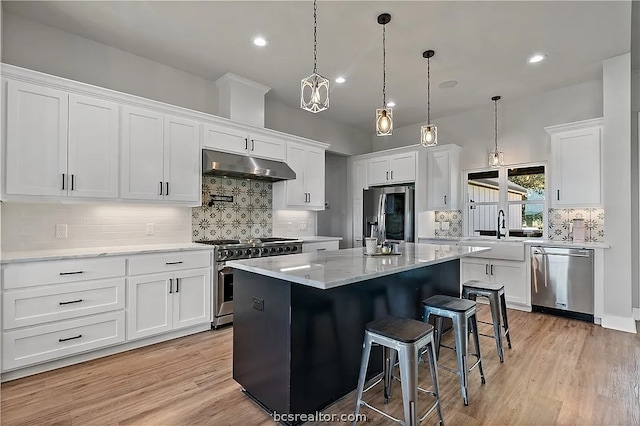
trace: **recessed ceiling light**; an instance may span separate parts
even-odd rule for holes
[[[443,89],[447,89],[455,87],[458,83],[458,81],[456,80],[446,80],[448,81],[444,81],[439,84],[438,87]]]
[[[253,39],[253,44],[259,47],[265,47],[268,43],[268,42],[265,38],[258,36]]]
[[[396,103],[395,105],[395,102],[391,101],[392,102],[388,102],[387,105],[389,107],[395,107]]]
[[[345,82],[347,80],[343,77],[337,77],[335,80],[336,83],[341,84]]]
[[[528,58],[528,63],[532,63],[531,64],[540,62],[546,59],[547,55],[545,54],[534,54]]]

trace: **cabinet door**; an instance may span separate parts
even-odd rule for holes
[[[383,158],[379,158],[368,160],[368,185],[376,185],[385,184],[389,182],[389,160],[388,156]]]
[[[286,206],[306,206],[306,191],[305,181],[307,162],[307,151],[306,147],[292,144],[289,144],[287,148],[287,164],[293,169],[296,174],[296,179],[286,181]]]
[[[68,95],[64,92],[27,83],[7,81],[7,112],[6,159],[6,194],[49,196],[65,196],[67,192],[67,182],[65,178],[67,173],[68,100]]]
[[[163,199],[164,188],[164,171],[163,115],[152,111],[129,107],[122,107],[122,189],[121,194],[123,198],[158,200]]]
[[[174,275],[170,273],[143,275],[127,279],[128,292],[127,315],[127,339],[131,340],[171,331],[173,318],[173,283],[169,281]]]
[[[410,182],[414,182],[416,175],[416,152],[412,152],[408,153],[394,155],[390,157],[390,179],[393,183]]]
[[[527,305],[527,296],[528,288],[526,280],[525,262],[514,262],[494,260],[491,264],[492,281],[504,285],[505,289],[505,297],[507,302],[523,305]]]
[[[284,161],[286,153],[286,145],[284,141],[257,134],[251,134],[249,140],[248,148],[249,155],[273,160]]]
[[[601,127],[595,127],[558,134],[552,142],[554,162],[553,182],[554,190],[552,196],[553,203],[558,206],[595,205],[601,204]]]
[[[200,144],[200,126],[198,122],[186,119],[164,115],[164,122],[164,195],[167,200],[191,202],[195,205],[199,204],[201,191],[200,178],[200,165],[201,161]]]
[[[241,154],[245,154],[248,152],[249,144],[248,134],[246,132],[231,128],[221,126],[205,125],[203,147],[208,149]]]
[[[183,328],[204,323],[211,322],[212,291],[211,272],[211,268],[191,270],[174,273],[173,314],[173,329]]]
[[[427,166],[428,172],[428,206],[427,210],[449,210],[451,203],[451,181],[450,176],[451,172],[450,161],[450,156],[449,152],[443,151],[437,152],[428,152],[428,162]]]
[[[321,149],[309,148],[307,152],[307,165],[305,177],[306,182],[306,192],[308,193],[307,204],[315,210],[324,210],[325,196],[325,151]]]
[[[352,223],[353,229],[354,247],[362,247],[363,231],[363,199],[353,200],[353,214]]]
[[[118,157],[119,106],[114,103],[97,99],[71,94],[69,98],[69,122],[68,171],[70,178],[68,196],[107,198],[118,198]]]
[[[368,187],[367,182],[367,162],[364,160],[354,161],[352,167],[352,177],[353,193],[354,199],[359,200],[363,200],[363,190]]]
[[[461,285],[465,282],[470,280],[489,281],[491,280],[490,271],[490,263],[488,259],[472,258],[465,258],[460,260],[461,270]]]

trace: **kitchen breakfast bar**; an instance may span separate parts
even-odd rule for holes
[[[460,296],[460,258],[489,249],[475,247],[405,243],[400,245],[400,255],[367,256],[361,248],[252,259],[227,262],[234,270],[233,377],[243,388],[246,394],[271,413],[290,414],[315,413],[356,388],[358,379],[365,324],[373,320],[389,315],[422,319],[422,300],[436,294]],[[368,373],[369,378],[382,371],[382,350],[377,346],[372,352]]]

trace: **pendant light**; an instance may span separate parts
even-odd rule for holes
[[[498,116],[497,101],[501,99],[501,96],[495,96],[490,99],[494,102],[495,131],[495,150],[489,153],[489,167],[499,167],[504,165],[504,156],[503,152],[498,150]]]
[[[428,50],[423,52],[423,57],[427,59],[427,124],[422,126],[421,127],[421,136],[420,143],[426,147],[433,146],[437,146],[437,127],[430,122],[430,60],[435,54],[434,50]]]
[[[317,113],[328,109],[329,105],[329,80],[317,73],[317,2],[314,0],[314,62],[313,73],[308,77],[301,80],[301,108],[313,113]]]
[[[392,108],[387,107],[386,100],[386,25],[391,21],[391,15],[387,13],[383,13],[377,17],[377,21],[383,28],[382,38],[383,56],[383,103],[382,108],[376,109],[376,132],[377,136],[386,136],[392,134],[393,126],[393,117]]]

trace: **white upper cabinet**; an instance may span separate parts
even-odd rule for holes
[[[70,178],[68,196],[100,198],[118,198],[118,185],[119,163],[118,152],[119,108],[116,103],[72,94],[69,98],[69,133],[68,156],[68,173]]]
[[[459,170],[459,153],[462,149],[456,145],[450,144],[431,148],[427,148],[427,210],[454,210],[458,208]]]
[[[308,210],[323,210],[325,197],[325,149],[314,146],[290,142],[287,145],[287,154],[286,161],[296,174],[296,179],[273,183],[273,190],[274,208]]]
[[[100,99],[72,94],[61,91],[24,82],[8,81],[7,166],[7,176],[6,193],[12,195],[100,198],[118,198],[118,131],[119,127],[118,104]]]
[[[404,153],[389,155],[388,154],[377,158],[368,159],[368,185],[382,185],[407,183],[414,182],[416,177],[416,152],[413,151]]]
[[[282,161],[285,159],[286,142],[271,136],[249,131],[237,126],[230,126],[205,124],[205,136],[203,148],[214,150],[258,157]]]
[[[552,206],[597,206],[602,205],[602,140],[603,122],[601,118],[574,123],[544,128],[551,136],[552,159],[551,164],[551,194]]]
[[[14,195],[65,196],[67,191],[67,181],[68,101],[68,94],[62,91],[22,82],[8,81],[7,88],[6,171],[6,193]]]
[[[122,198],[148,200],[178,201],[198,204],[200,195],[200,127],[198,122],[138,108],[122,107]]]

